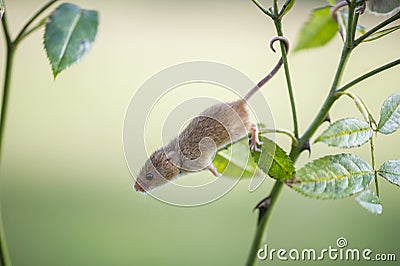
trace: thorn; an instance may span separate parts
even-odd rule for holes
[[[331,124],[331,118],[329,113],[328,113],[325,118],[323,122],[329,122],[327,123]]]
[[[288,180],[284,181],[284,183],[290,187],[293,187],[291,186],[295,183],[296,179],[294,176],[293,178],[292,178]]]
[[[311,147],[310,142],[308,139],[303,145],[301,148],[301,152],[307,150],[309,153],[309,158],[311,155]]]
[[[259,210],[258,223],[259,224],[261,220],[265,215],[268,210],[271,203],[271,197],[269,196],[267,197],[258,203],[256,207],[255,207],[253,211],[257,209]]]

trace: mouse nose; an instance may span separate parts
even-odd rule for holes
[[[135,182],[134,189],[139,192],[146,192],[141,185],[137,182]]]

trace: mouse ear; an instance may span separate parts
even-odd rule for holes
[[[176,166],[180,167],[179,166],[179,157],[177,152],[175,151],[170,151],[166,153],[167,158],[169,162],[170,162]]]

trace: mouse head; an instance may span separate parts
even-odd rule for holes
[[[134,187],[136,191],[143,192],[147,192],[166,183],[171,180],[178,175],[180,171],[176,164],[176,163],[171,162],[171,157],[175,157],[175,152],[171,151],[166,153],[163,147],[153,153],[147,161],[141,170],[136,180]]]

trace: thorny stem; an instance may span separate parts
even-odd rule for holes
[[[354,42],[355,29],[356,28],[359,15],[354,13],[356,9],[356,1],[346,1],[349,5],[349,14],[352,14],[353,21],[348,24],[347,32],[351,32],[343,48],[341,58],[330,91],[319,112],[303,135],[300,137],[298,145],[293,145],[289,155],[293,162],[295,163],[302,151],[303,145],[309,140],[324,121],[330,109],[334,103],[341,95],[335,92],[343,92],[360,82],[381,72],[395,66],[400,64],[400,59],[394,61],[367,73],[347,84],[339,89],[338,88],[345,67],[352,50],[356,47],[355,42],[360,42],[360,38]],[[270,205],[264,216],[260,219],[249,254],[246,265],[254,265],[257,257],[257,252],[260,246],[261,240],[269,221],[271,214],[282,189],[283,183],[276,180],[268,198],[270,199]],[[288,64],[285,51],[282,51],[284,61],[285,71]],[[370,35],[382,27],[375,27],[373,31],[369,31],[368,34]],[[393,17],[388,19],[389,22],[384,22],[379,25],[386,25],[392,21]],[[275,13],[277,13],[277,1],[274,0]],[[379,189],[377,186],[377,194],[379,194]]]
[[[354,36],[347,34],[347,38],[342,50],[340,61],[329,93],[319,112],[311,124],[301,138],[300,137],[299,143],[300,149],[305,142],[309,140],[323,122],[330,109],[339,96],[335,94],[342,77],[344,70],[353,48],[351,43],[347,40],[354,40]],[[348,25],[347,32],[352,32],[354,35],[355,31],[351,27],[357,27],[357,21],[349,21]],[[349,20],[354,17],[355,5],[349,5]],[[354,18],[358,19],[358,15]]]
[[[268,208],[267,212],[265,214],[261,219],[258,224],[256,231],[251,248],[246,264],[248,266],[253,266],[257,257],[257,252],[259,248],[262,238],[265,234],[265,230],[266,230],[269,219],[272,213],[272,209],[274,208],[283,186],[283,183],[279,181],[276,181],[271,191],[270,196],[271,203]]]
[[[263,236],[268,224],[270,216],[282,189],[283,183],[279,181],[275,181],[275,183],[271,191],[270,196],[271,203],[268,208],[265,214],[260,220],[258,224],[254,239],[250,250],[246,264],[249,266],[254,265],[257,256],[257,252]],[[296,140],[298,140],[298,125],[296,108],[290,74],[286,48],[281,41],[281,50],[285,73],[286,80],[289,93],[290,101],[291,105],[293,122],[294,126],[294,135]],[[274,13],[276,18],[274,21],[278,36],[282,36],[283,38],[283,33],[281,21],[282,18],[278,18],[279,11],[278,8],[277,0],[274,0]],[[290,156],[294,164],[300,154],[301,150],[301,145],[298,145],[298,143],[293,141],[292,146],[292,150]]]
[[[358,39],[354,41],[355,30],[359,16],[358,14],[354,15],[356,8],[356,1],[346,1],[349,5],[349,14],[352,14],[353,20],[348,25],[347,31],[352,33],[346,42],[343,48],[341,58],[329,93],[320,110],[308,128],[299,140],[298,145],[292,146],[292,148],[289,155],[293,162],[295,163],[302,151],[302,146],[311,138],[318,128],[323,122],[333,104],[341,95],[335,92],[343,92],[360,82],[383,71],[400,64],[400,58],[394,61],[371,71],[352,81],[339,89],[338,88],[345,67],[352,50],[363,40],[370,35],[377,31],[384,26],[399,18],[400,12],[399,13],[383,22],[374,28]],[[254,265],[259,247],[270,217],[284,183],[276,181],[270,193],[269,198],[271,202],[269,207],[265,214],[261,219],[258,225],[249,254],[246,265]],[[379,194],[379,189],[377,181],[376,186],[377,194]],[[277,10],[276,0],[274,1],[275,13]],[[285,55],[284,65],[287,66],[287,59]],[[352,40],[350,44],[348,40]]]
[[[30,20],[26,23],[17,36],[13,41],[10,35],[7,18],[7,14],[4,15],[1,21],[7,49],[6,52],[6,63],[4,76],[3,91],[1,106],[0,125],[0,166],[3,158],[4,146],[4,135],[6,127],[7,116],[9,101],[10,86],[12,73],[13,61],[17,46],[20,41],[27,36],[33,32],[38,28],[44,24],[40,23],[36,26],[28,30],[31,24],[46,10],[53,4],[59,0],[52,0],[46,4],[34,14]],[[1,266],[6,266],[11,265],[8,252],[4,234],[3,221],[1,216],[2,212],[0,207],[0,260]]]
[[[311,138],[318,128],[324,121],[330,109],[334,103],[340,96],[336,94],[346,65],[351,53],[355,46],[352,44],[354,43],[355,29],[357,25],[359,15],[355,14],[356,6],[356,1],[348,1],[349,5],[349,21],[347,31],[347,38],[343,48],[338,67],[329,93],[326,99],[317,115],[311,123],[311,124],[301,137],[297,146],[293,146],[289,155],[294,164],[302,152],[303,145]],[[255,234],[246,265],[254,265],[259,247],[267,225],[272,212],[278,198],[283,185],[283,183],[279,181],[275,181],[274,187],[273,187],[269,197],[271,201],[271,204],[265,214],[261,219],[259,223]],[[282,32],[280,19],[279,22],[275,21],[275,26],[278,31],[278,35]],[[286,55],[282,48],[285,70],[288,69],[288,64]],[[362,80],[374,75],[390,67],[385,67],[376,72],[364,77]],[[274,1],[275,13],[277,13],[277,8],[276,1]],[[294,124],[298,124],[293,115]],[[288,72],[287,73],[286,78],[290,77]],[[348,86],[343,91],[350,87],[352,86]],[[290,84],[290,79],[287,83]]]

